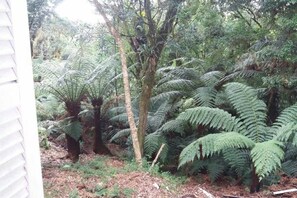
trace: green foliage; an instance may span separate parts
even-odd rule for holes
[[[131,130],[129,127],[128,129],[124,129],[116,132],[116,133],[110,140],[110,142],[112,142],[123,137],[127,137],[130,136]]]
[[[53,94],[62,101],[67,102],[67,101],[74,102],[80,102],[86,92],[86,88],[85,85],[78,82],[77,81],[77,80],[70,78],[70,80],[65,79],[62,83],[61,85],[55,86],[51,86],[52,91],[52,95]]]
[[[210,134],[205,136],[195,141],[188,146],[181,152],[180,157],[179,167],[182,166],[187,163],[194,160],[194,159],[196,155],[199,160],[201,155],[202,158],[206,157],[210,157],[215,154],[218,154],[227,149],[232,148],[245,149],[249,149],[253,148],[255,144],[253,141],[246,137],[236,132],[224,132],[226,133]]]
[[[242,168],[249,164],[249,158],[251,158],[257,174],[261,180],[268,176],[280,167],[284,158],[284,143],[290,142],[295,143],[295,133],[297,124],[291,122],[296,115],[295,112],[296,105],[284,110],[273,127],[266,126],[265,117],[266,105],[257,98],[257,93],[255,89],[239,83],[229,83],[225,85],[228,98],[237,113],[238,118],[234,117],[230,114],[223,110],[215,108],[199,107],[189,109],[179,115],[178,119],[186,120],[194,125],[202,124],[220,130],[220,133],[209,134],[194,141],[181,151],[179,162],[179,167],[195,160],[195,158],[202,160],[201,157],[208,158],[214,155],[222,154],[223,158],[232,168],[236,170],[237,174],[243,174],[244,170]]]
[[[63,103],[59,102],[52,94],[48,95],[43,95],[39,96],[36,100],[36,105],[37,117],[39,121],[49,120],[53,120],[59,116],[63,115],[65,112]]]
[[[266,123],[265,125],[266,117],[266,107],[265,103],[257,98],[257,94],[256,90],[243,84],[237,83],[229,83],[225,86],[226,88],[226,93],[230,102],[237,112],[239,116],[238,117],[244,125],[246,129],[245,135],[256,142],[261,142],[265,141],[266,135],[266,129],[265,131]]]
[[[227,131],[241,131],[241,124],[238,119],[227,112],[223,110],[217,108],[201,107],[194,107],[196,108],[191,108],[180,114],[177,118],[179,120],[185,120],[187,121],[191,124],[195,126],[201,124],[205,126],[209,126],[208,125],[212,128],[216,128]]]
[[[81,136],[83,129],[81,123],[78,121],[71,122],[73,121],[70,120],[66,120],[65,123],[61,125],[61,129],[67,134],[77,141],[78,141]]]
[[[254,165],[256,169],[256,172],[260,179],[261,180],[265,177],[269,175],[273,171],[280,167],[281,165],[281,161],[282,161],[284,157],[284,153],[283,148],[282,150],[283,145],[282,143],[274,140],[270,140],[265,142],[257,143],[251,151],[251,157],[253,161]]]
[[[166,140],[166,139],[162,134],[155,132],[156,133],[151,133],[146,136],[145,139],[144,144],[144,148],[145,154],[149,157],[154,156],[155,153],[156,155],[162,144],[164,144],[165,145],[162,150],[162,151],[159,156],[160,160],[164,162],[167,156],[168,152],[168,146]]]
[[[281,112],[280,116],[279,116],[274,124],[275,127],[279,127],[293,122],[296,122],[297,118],[297,104],[295,104],[287,108]]]

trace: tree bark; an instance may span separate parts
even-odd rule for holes
[[[156,26],[151,14],[151,4],[150,0],[144,0],[144,9],[147,17],[148,31],[148,38],[149,44],[151,49],[154,49],[148,57],[147,60],[147,66],[141,68],[145,69],[140,73],[144,73],[144,75],[139,105],[139,116],[138,137],[142,155],[144,151],[144,141],[146,132],[148,115],[150,103],[150,100],[155,83],[155,76],[158,64],[160,58],[166,42],[169,36],[173,29],[178,9],[178,5],[184,0],[174,0],[170,2],[164,21],[159,30],[157,30]]]
[[[80,150],[80,146],[79,141],[77,141],[69,135],[67,134],[66,133],[67,146],[68,156],[72,161],[73,162],[77,162],[79,159]]]
[[[138,132],[138,136],[141,152],[143,156],[144,150],[144,141],[146,132],[148,117],[149,108],[150,104],[150,99],[152,95],[152,91],[154,87],[155,83],[155,76],[157,65],[157,57],[153,56],[149,58],[148,63],[148,68],[145,74],[142,86],[142,89],[139,101],[139,119]]]
[[[74,139],[74,138],[67,134],[66,133],[67,146],[68,156],[73,162],[77,162],[79,159],[80,149],[80,145],[79,140]],[[72,118],[71,117],[71,122],[79,121],[78,120],[78,115],[80,111],[80,102],[70,101],[66,101],[65,103],[66,109],[69,114]]]
[[[127,62],[123,44],[119,33],[107,17],[104,11],[102,4],[97,1],[98,0],[94,0],[92,1],[96,7],[97,11],[101,14],[105,21],[109,31],[112,34],[115,39],[116,43],[118,46],[120,54],[121,62],[123,77],[124,90],[125,96],[125,104],[128,118],[129,126],[130,126],[133,145],[134,152],[136,161],[140,164],[142,164],[142,153],[141,151],[138,137],[136,124],[134,119],[134,115],[132,111],[131,99],[130,90],[129,77],[128,75]]]
[[[250,194],[251,193],[259,192],[260,188],[260,184],[259,177],[257,176],[255,167],[253,165],[252,170],[252,176],[251,174],[252,178],[250,190]]]
[[[93,151],[97,154],[110,154],[109,150],[107,148],[104,144],[102,139],[101,122],[101,107],[103,103],[103,99],[102,98],[92,99],[92,103],[94,110],[94,119],[95,131],[94,140]]]

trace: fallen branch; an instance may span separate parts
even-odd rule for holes
[[[153,161],[153,162],[150,168],[149,167],[149,171],[153,168],[159,157],[159,156],[162,151],[164,146],[166,145],[163,143],[160,148],[154,160]]]
[[[273,192],[273,195],[278,195],[286,193],[295,192],[297,192],[297,189],[295,188],[293,189],[291,189],[279,191]]]

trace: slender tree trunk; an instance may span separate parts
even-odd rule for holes
[[[131,99],[130,90],[129,77],[128,75],[127,62],[123,44],[119,33],[115,28],[107,17],[104,11],[103,6],[96,0],[91,1],[93,2],[97,9],[104,19],[109,30],[109,31],[113,36],[114,37],[119,49],[121,61],[122,71],[123,75],[123,79],[125,98],[125,103],[128,119],[129,124],[131,131],[132,140],[135,157],[136,161],[140,164],[142,163],[142,154],[140,146],[138,137],[136,124],[134,119],[134,115],[132,111]]]
[[[101,107],[103,103],[103,99],[102,98],[98,98],[91,101],[94,109],[94,115],[95,133],[94,140],[93,151],[97,154],[110,154],[109,150],[107,148],[104,144],[102,139],[101,122]]]

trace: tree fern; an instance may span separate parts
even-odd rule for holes
[[[275,123],[272,127],[266,125],[266,106],[263,101],[259,100],[255,89],[239,83],[228,83],[225,86],[228,99],[236,111],[236,117],[225,111],[217,108],[201,107],[191,108],[180,114],[176,119],[186,121],[195,126],[202,125],[217,129],[222,132],[204,136],[193,142],[183,149],[180,155],[179,167],[191,162],[196,158],[203,157],[203,160],[217,154],[221,153],[230,166],[236,170],[237,174],[242,174],[246,172],[242,167],[250,168],[254,167],[257,176],[261,179],[268,176],[281,166],[281,163],[284,158],[284,144],[290,142],[293,146],[297,146],[297,124],[295,121],[297,117],[297,105],[288,108],[283,111]],[[258,184],[252,184],[252,188]]]
[[[254,164],[256,170],[256,174],[258,175],[260,180],[267,176],[273,171],[274,171],[281,166],[281,161],[284,157],[284,152],[282,148],[283,144],[280,142],[273,140],[268,141],[259,143],[256,143],[255,147],[251,150],[251,157]]]

